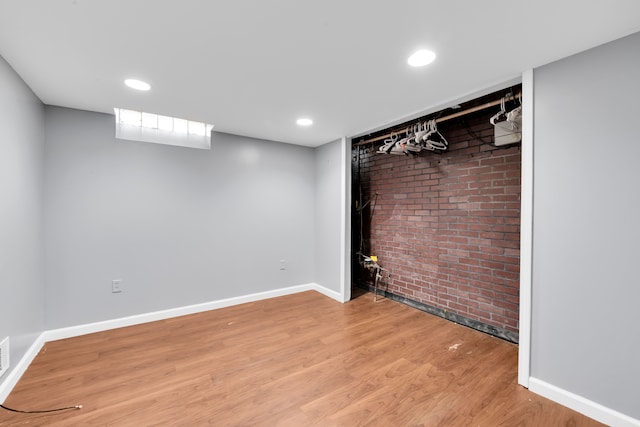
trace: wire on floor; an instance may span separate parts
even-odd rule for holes
[[[11,408],[0,404],[0,407],[8,411],[19,413],[30,414],[47,413],[56,412],[74,409],[82,409],[82,405],[76,405],[68,407],[59,408],[46,410],[20,410]]]

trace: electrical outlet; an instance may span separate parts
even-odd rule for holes
[[[112,293],[122,293],[123,291],[122,283],[122,279],[115,279],[113,280],[112,281]]]
[[[10,352],[9,343],[9,337],[6,337],[0,344],[0,377],[9,369],[10,361],[9,356]]]
[[[285,259],[281,259],[280,262],[280,270],[286,270],[287,264],[287,260]]]

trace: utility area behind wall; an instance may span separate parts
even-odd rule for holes
[[[353,250],[352,268],[354,284],[373,290],[377,286],[380,296],[394,299],[439,316],[513,342],[518,342],[521,145],[516,130],[513,136],[504,130],[511,124],[506,120],[509,112],[518,113],[520,85],[467,102],[454,109],[449,109],[373,134],[353,140],[352,154],[353,190],[352,246]],[[431,147],[424,132],[435,118],[439,135]]]

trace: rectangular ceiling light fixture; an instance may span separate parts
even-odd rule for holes
[[[116,138],[121,139],[147,142],[184,147],[203,149],[210,149],[211,143],[211,133],[213,125],[204,123],[150,113],[118,108],[114,108],[116,129]]]

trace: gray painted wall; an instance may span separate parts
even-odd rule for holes
[[[42,195],[43,189],[44,107],[8,64],[0,56],[0,340],[10,335],[11,350],[10,355],[12,369],[44,328],[43,223]],[[6,373],[0,381],[6,378]]]
[[[313,282],[315,186],[314,149],[218,133],[213,133],[211,151],[119,140],[114,139],[114,116],[55,107],[46,107],[45,206],[47,301],[46,308],[47,328],[55,328],[121,317]],[[112,279],[122,279],[124,293],[111,294]],[[280,270],[280,259],[287,259],[286,270]]]
[[[640,141],[638,124],[640,117],[640,33],[628,37],[534,70],[535,97],[533,279],[531,376],[537,378],[640,420],[640,407],[637,388],[640,377],[640,323],[639,319],[640,285],[638,262],[640,235]]]
[[[315,282],[335,292],[340,292],[341,271],[340,273],[340,249],[342,241],[341,231],[341,198],[342,144],[339,140],[321,146],[315,149],[316,192],[315,251]]]

